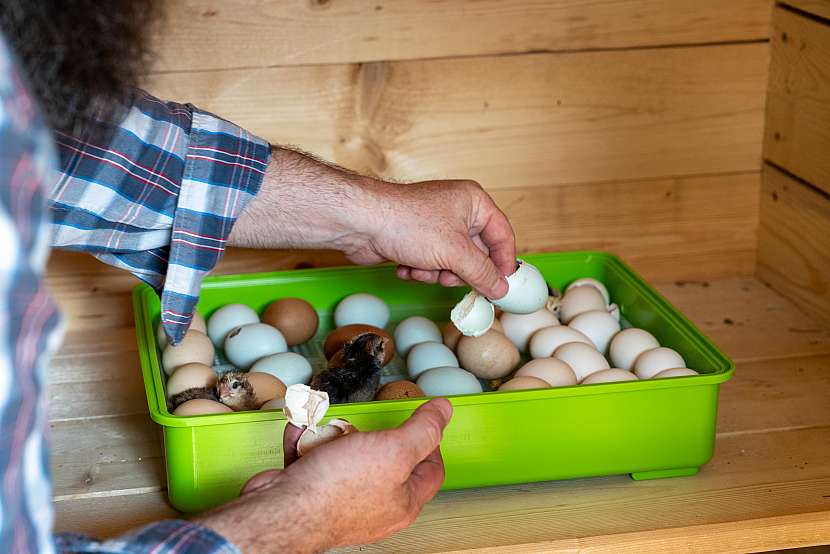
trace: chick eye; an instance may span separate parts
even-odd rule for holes
[[[232,385],[232,389],[234,389],[235,390],[239,388],[240,384],[238,381],[235,381]]]

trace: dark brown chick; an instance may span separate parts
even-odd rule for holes
[[[351,341],[346,343],[340,351],[332,357],[326,370],[314,377],[311,383],[312,388],[328,393],[331,404],[368,401],[373,399],[380,385],[380,375],[383,365],[385,350],[389,342],[382,337],[373,333],[367,333],[356,337]]]
[[[254,410],[258,409],[255,392],[245,373],[236,371],[232,371],[226,373],[221,376],[216,387],[216,391],[219,401],[235,411],[239,411]]]
[[[172,411],[181,404],[189,400],[196,399],[210,399],[208,400],[219,401],[215,385],[210,387],[197,387],[188,389],[172,396],[169,401],[168,407],[170,411]]]

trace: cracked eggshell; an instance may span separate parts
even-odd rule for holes
[[[495,307],[485,298],[474,291],[470,291],[456,305],[452,310],[450,316],[451,321],[462,335],[477,337],[483,335],[490,329],[494,322],[495,318]]]
[[[621,327],[619,323],[611,314],[604,310],[592,310],[582,313],[574,317],[570,322],[568,326],[582,333],[590,339],[599,352],[604,354],[607,353],[610,342],[615,335],[620,331]]]
[[[675,368],[684,368],[686,363],[682,356],[673,349],[666,347],[658,347],[646,351],[642,353],[636,358],[633,371],[640,379],[648,379],[653,377],[664,370]]]
[[[554,353],[554,358],[558,359],[568,364],[573,370],[578,381],[580,382],[593,373],[606,369],[610,369],[608,362],[593,346],[582,342],[572,342],[561,345]]]
[[[309,428],[305,429],[300,436],[297,445],[297,452],[300,457],[306,455],[315,448],[351,433],[358,431],[351,423],[344,419],[332,419],[329,423],[314,431]]]
[[[425,342],[442,342],[442,334],[439,328],[433,321],[421,316],[411,316],[401,321],[395,329],[394,334],[395,345],[398,353],[401,357],[406,358],[410,350],[416,345]]]
[[[572,386],[578,383],[575,373],[568,364],[558,359],[552,358],[540,358],[528,362],[516,371],[514,378],[523,377],[533,377],[544,380],[552,387],[567,386]]]
[[[461,366],[476,376],[485,379],[497,379],[507,375],[516,368],[520,361],[520,354],[514,344],[504,335],[496,331],[491,331],[479,337],[462,337],[458,344],[456,353]]]
[[[406,359],[407,370],[411,379],[416,379],[420,374],[429,369],[437,367],[443,367],[460,366],[456,356],[449,347],[440,342],[428,341],[417,344],[410,349]]]
[[[680,368],[672,368],[664,370],[651,377],[655,379],[662,378],[666,378],[686,376],[690,376],[699,375],[697,371],[687,368],[684,367]]]
[[[455,367],[443,367],[428,370],[421,374],[417,380],[418,387],[423,391],[424,395],[429,397],[479,393],[483,391],[482,385],[475,375],[463,369]]]
[[[506,278],[509,287],[506,295],[499,299],[489,299],[493,305],[508,313],[523,314],[530,314],[545,306],[548,299],[548,286],[540,271],[534,266],[522,260],[517,260],[518,267],[515,272]]]
[[[544,307],[529,314],[518,314],[506,312],[502,316],[500,320],[505,334],[521,352],[527,352],[530,339],[535,332],[543,328],[560,325],[559,319],[548,308]]]
[[[529,389],[550,388],[549,383],[543,379],[531,376],[517,376],[502,384],[498,389],[500,391],[525,390]]]
[[[339,302],[335,310],[334,315],[335,326],[340,327],[353,324],[361,324],[370,325],[381,328],[385,327],[389,321],[390,317],[390,310],[386,303],[378,297],[367,293],[356,293],[348,296]]]
[[[224,351],[229,361],[239,368],[247,370],[260,358],[287,351],[287,343],[281,332],[275,328],[265,323],[251,323],[234,329],[227,334],[224,344]]]
[[[618,305],[612,302],[607,308],[608,313],[619,323],[621,319],[621,315],[620,310]]]
[[[261,320],[255,311],[246,305],[235,303],[233,304],[228,304],[216,310],[207,321],[207,334],[216,347],[222,347],[226,337],[229,332],[237,327],[253,323],[257,323]]]
[[[596,279],[592,278],[581,278],[572,282],[565,290],[566,294],[570,289],[582,286],[591,286],[601,293],[605,301],[606,305],[610,305],[610,295],[605,285]]]
[[[559,325],[541,329],[534,333],[529,342],[529,351],[532,358],[537,359],[549,358],[553,355],[554,351],[562,345],[571,342],[582,342],[593,347],[592,340],[580,332],[567,326]]]
[[[635,361],[640,354],[647,350],[659,347],[657,339],[647,331],[637,328],[629,328],[621,331],[615,335],[611,342],[609,349],[609,357],[611,362],[615,367],[628,370],[632,369]]]
[[[162,365],[166,374],[169,376],[179,366],[189,363],[199,363],[210,366],[213,364],[215,351],[212,342],[205,334],[195,330],[188,330],[178,345],[167,344],[162,353]]]
[[[596,288],[589,286],[579,286],[571,289],[565,293],[560,302],[559,306],[560,308],[559,317],[562,323],[569,323],[576,316],[584,312],[592,310],[606,310],[607,308],[604,297]]]
[[[319,391],[302,384],[295,384],[286,388],[284,413],[289,422],[299,428],[306,426],[313,430],[317,430],[317,425],[325,415],[330,405],[328,394],[323,391]]]
[[[598,371],[589,375],[583,380],[581,384],[595,384],[615,382],[638,380],[637,376],[628,371],[616,368],[609,369]]]

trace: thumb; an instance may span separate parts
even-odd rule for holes
[[[406,422],[401,425],[396,432],[401,436],[400,443],[403,447],[409,465],[407,473],[437,449],[441,441],[444,429],[449,422],[452,414],[452,406],[449,401],[443,398],[435,398],[421,405]]]
[[[498,299],[507,294],[508,285],[505,277],[497,268],[489,256],[476,246],[471,239],[466,238],[463,248],[459,256],[455,259],[452,271],[475,289],[489,298]]]

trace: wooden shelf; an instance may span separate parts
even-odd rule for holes
[[[667,552],[746,552],[830,543],[830,332],[753,278],[733,278],[724,280],[662,283],[658,288],[737,361],[736,377],[722,387],[716,455],[697,476],[635,483],[626,476],[530,484],[440,493],[410,528],[381,543],[359,549],[365,552],[523,552],[560,551]],[[51,372],[52,465],[58,530],[71,530],[101,536],[113,536],[136,524],[177,515],[166,503],[163,462],[158,434],[146,411],[129,311],[128,278],[99,266],[94,266],[87,281],[77,275],[49,278],[69,312],[70,330],[64,345],[54,359]],[[82,306],[93,306],[103,317],[94,317]]]

